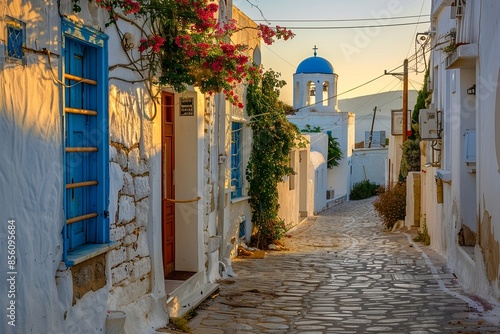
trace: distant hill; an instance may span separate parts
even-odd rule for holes
[[[402,109],[402,91],[392,91],[346,99],[338,99],[338,106],[341,112],[352,112],[356,115],[355,120],[355,142],[365,141],[365,131],[370,131],[373,115],[373,110],[376,105],[377,111],[374,126],[374,131],[386,131],[386,138],[389,138],[391,133],[391,110]],[[408,106],[410,110],[413,110],[418,93],[415,89],[408,92]]]

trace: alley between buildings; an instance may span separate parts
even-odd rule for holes
[[[434,333],[500,333],[500,326],[498,320],[499,307],[464,292],[454,274],[448,271],[445,260],[423,244],[413,242],[408,231],[387,232],[376,215],[372,204],[373,198],[338,205],[307,221],[289,233],[285,240],[285,251],[268,251],[263,259],[236,259],[233,263],[233,268],[238,277],[222,280],[219,293],[198,306],[197,314],[189,323],[192,332],[200,334],[293,333],[407,333],[415,334]]]

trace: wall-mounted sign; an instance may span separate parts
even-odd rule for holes
[[[391,110],[391,134],[395,136],[398,136],[403,134],[403,114],[402,109],[398,109],[400,110]],[[408,110],[407,125],[407,134],[411,134],[412,130],[411,123],[411,110]]]
[[[194,114],[194,98],[190,98],[192,97],[188,98],[180,98],[180,116],[193,116]]]

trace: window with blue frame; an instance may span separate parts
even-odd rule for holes
[[[107,36],[99,32],[64,21],[63,25],[64,39],[64,59],[65,105],[64,109],[65,129],[65,138],[64,145],[65,157],[64,176],[66,192],[64,198],[66,222],[63,232],[64,242],[64,255],[90,244],[103,244],[109,242],[108,196],[109,192],[108,114],[107,99],[108,90],[107,41]]]
[[[6,22],[7,44],[6,53],[7,59],[12,60],[23,60],[23,48],[25,45],[25,38],[26,40],[25,31],[25,23],[19,20],[12,18],[8,17],[6,18],[7,24]]]
[[[232,190],[231,194],[231,198],[237,198],[242,197],[243,193],[243,177],[244,173],[243,166],[242,147],[243,131],[243,124],[236,122],[232,122],[231,129],[231,186]]]

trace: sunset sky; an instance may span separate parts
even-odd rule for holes
[[[318,55],[330,61],[339,77],[338,90],[338,99],[349,98],[381,92],[398,90],[402,89],[402,82],[396,76],[386,75],[369,84],[363,85],[369,81],[383,75],[385,71],[403,72],[402,64],[405,58],[409,58],[410,76],[409,89],[420,89],[423,82],[423,73],[415,74],[416,60],[420,63],[417,68],[421,72],[425,71],[423,52],[419,53],[415,60],[415,48],[421,44],[423,39],[416,39],[417,33],[429,32],[429,25],[431,0],[306,0],[233,0],[233,4],[258,23],[264,23],[262,15],[273,26],[277,25],[289,27],[296,33],[296,37],[288,41],[278,41],[270,47],[262,43],[262,63],[266,69],[270,68],[282,74],[282,78],[289,83],[282,92],[282,101],[292,104],[292,83],[293,74],[301,61],[313,55],[313,46],[318,46]],[[346,92],[360,85],[363,87]]]

